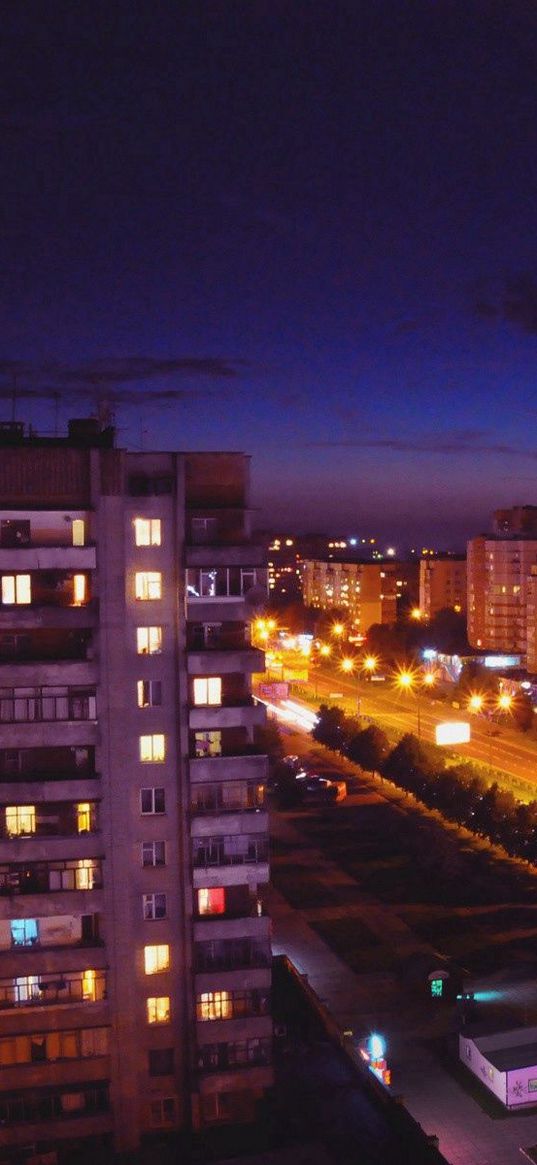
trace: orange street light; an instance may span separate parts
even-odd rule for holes
[[[332,648],[330,644],[325,643],[321,643],[319,650],[319,655],[323,657],[328,657],[331,653]]]
[[[507,711],[511,708],[513,701],[513,697],[507,693],[502,693],[498,698],[498,708],[503,711]]]
[[[353,673],[355,666],[354,659],[346,657],[341,661],[340,665],[339,665],[342,671],[348,674]]]
[[[410,616],[414,621],[419,621],[423,618],[423,614],[422,610],[418,607],[413,607],[410,612]]]
[[[378,658],[372,655],[364,657],[363,664],[363,669],[371,675],[375,672],[378,666]]]
[[[484,704],[484,697],[480,694],[476,693],[471,695],[468,702],[468,706],[469,710],[474,712],[478,712],[482,711]]]
[[[331,630],[331,634],[336,637],[341,637],[344,633],[345,628],[343,623],[337,622],[332,625]]]

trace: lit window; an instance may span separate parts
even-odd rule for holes
[[[165,811],[165,792],[163,788],[143,788],[140,790],[141,810],[141,814],[163,814]]]
[[[73,577],[73,605],[82,605],[86,600],[87,589],[86,584],[86,576],[83,574],[75,574]]]
[[[197,1018],[202,1021],[231,1018],[232,1014],[232,1000],[231,995],[228,991],[203,992],[197,999]]]
[[[162,576],[160,572],[146,571],[142,572],[137,572],[135,576],[135,596],[137,600],[152,600],[161,599],[162,595]]]
[[[161,546],[161,520],[157,518],[150,519],[142,518],[134,518],[135,541],[135,545],[139,547],[146,546]]]
[[[78,803],[76,807],[77,823],[77,832],[80,833],[91,832],[91,807],[90,803]]]
[[[167,915],[167,906],[166,895],[162,893],[143,894],[143,918],[146,920],[156,920],[165,918]]]
[[[162,762],[165,758],[165,738],[163,734],[140,735],[139,742],[139,748],[140,760],[143,762]]]
[[[11,940],[13,946],[33,946],[37,944],[39,939],[39,927],[38,920],[34,919],[14,919],[10,921]]]
[[[222,755],[222,735],[219,729],[214,731],[198,731],[194,733],[194,749],[196,758],[202,758],[218,756]]]
[[[82,977],[82,998],[86,1001],[96,1001],[96,971],[93,969],[88,969],[83,972]]]
[[[96,872],[95,863],[90,859],[79,860],[75,868],[75,879],[76,889],[81,890],[88,890],[93,889]]]
[[[36,827],[36,815],[35,806],[27,805],[21,806],[8,806],[5,810],[5,824],[6,832],[9,837],[28,835],[35,833]]]
[[[221,705],[222,699],[222,679],[218,677],[194,678],[194,705]]]
[[[223,887],[215,887],[211,888],[202,888],[197,891],[198,903],[198,914],[203,915],[221,914],[225,913],[225,891]]]
[[[39,988],[39,977],[35,975],[28,975],[21,977],[15,978],[13,982],[15,998],[15,1003],[27,1003],[37,999],[41,999]]]
[[[150,945],[144,947],[144,966],[145,974],[149,975],[161,972],[170,968],[170,951],[168,943],[160,945]]]
[[[85,522],[80,519],[74,519],[72,523],[72,542],[73,546],[85,546]]]
[[[142,842],[142,865],[145,867],[153,866],[154,867],[166,865],[165,842],[163,841]]]
[[[146,1001],[146,1006],[147,1020],[148,1024],[165,1024],[170,1022],[170,997],[149,997]]]
[[[152,626],[148,627],[137,627],[137,654],[157,654],[161,652],[162,648],[162,628]]]
[[[142,708],[154,706],[160,706],[162,702],[162,686],[161,681],[153,680],[139,680],[137,683],[137,701],[138,707]]]
[[[2,603],[7,605],[10,604],[22,605],[31,603],[31,576],[28,574],[18,574],[16,575],[6,575],[2,576],[1,585]]]

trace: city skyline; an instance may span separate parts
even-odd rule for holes
[[[451,3],[363,6],[341,0],[336,6],[269,4],[170,7],[128,6],[112,27],[103,7],[75,13],[62,3],[38,29],[30,5],[6,18],[4,77],[6,99],[0,125],[5,185],[2,414],[51,430],[86,412],[97,394],[116,410],[119,443],[130,448],[241,449],[251,454],[256,525],[372,532],[382,538],[457,548],[488,525],[494,508],[534,502],[537,492],[532,439],[537,313],[535,174],[537,17],[524,7],[491,15]]]

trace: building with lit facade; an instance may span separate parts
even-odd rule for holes
[[[528,632],[528,589],[533,567],[537,562],[537,539],[529,537],[505,537],[483,535],[469,541],[467,559],[468,603],[468,640],[473,647],[500,652],[516,652],[526,655]]]
[[[442,609],[450,608],[458,612],[466,612],[467,593],[466,558],[453,556],[439,557],[432,556],[420,559],[419,592],[419,607],[423,617],[428,620],[432,618]]]
[[[372,625],[380,623],[390,624],[396,621],[398,601],[416,590],[418,567],[416,563],[401,563],[390,560],[377,563],[365,562],[309,559],[304,562],[303,579],[303,593],[305,605],[324,610],[336,610],[345,614],[357,635],[365,635]]]
[[[267,760],[257,749],[255,731],[265,712],[251,697],[251,674],[262,669],[263,654],[250,645],[249,616],[267,596],[263,552],[250,542],[248,499],[249,458],[241,454],[130,452],[115,448],[113,431],[88,421],[70,423],[68,438],[36,438],[14,422],[0,428],[0,1161],[70,1164],[137,1148],[145,1134],[254,1118],[257,1102],[271,1081],[270,952],[268,920],[260,902],[260,889],[268,880],[268,838],[264,794]]]

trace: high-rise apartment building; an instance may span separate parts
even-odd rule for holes
[[[465,612],[467,596],[466,561],[463,557],[448,556],[444,557],[431,557],[420,559],[419,598],[419,607],[424,618],[431,619],[442,609],[450,608],[458,612]]]
[[[270,955],[269,930],[258,892],[268,879],[268,840],[264,793],[267,763],[254,739],[265,712],[251,696],[251,674],[262,669],[262,654],[249,644],[249,616],[267,596],[262,552],[249,541],[248,458],[241,454],[130,452],[114,448],[113,432],[90,422],[71,422],[68,438],[38,439],[14,423],[0,428],[0,1160],[76,1163],[107,1148],[133,1150],[146,1133],[251,1118],[271,1078]]]
[[[526,537],[482,536],[473,539],[468,543],[467,566],[468,588],[468,640],[473,647],[503,652],[527,653],[527,607],[528,583],[532,573],[532,568],[537,562],[537,539]]]
[[[346,612],[356,634],[365,635],[372,624],[381,623],[388,624],[396,621],[398,600],[417,591],[418,567],[416,563],[401,563],[391,560],[379,563],[309,559],[303,563],[303,598],[306,605],[325,610],[335,609]]]

